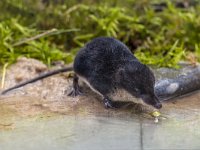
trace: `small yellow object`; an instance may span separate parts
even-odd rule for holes
[[[160,112],[156,111],[155,111],[150,114],[154,117],[159,117],[161,115]]]
[[[153,112],[149,114],[153,117],[154,117],[154,122],[157,123],[158,123],[159,119],[158,118],[161,114],[161,113],[157,111],[153,111]]]

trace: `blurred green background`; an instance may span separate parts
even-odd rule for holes
[[[200,6],[198,0],[114,0],[110,1],[106,0],[1,0],[0,5],[0,65],[13,64],[19,56],[24,56],[39,59],[50,66],[55,61],[62,60],[66,63],[72,62],[76,53],[85,43],[98,36],[112,36],[124,42],[131,50],[143,63],[160,67],[178,67],[177,63],[181,60],[186,60],[195,63],[200,61]]]

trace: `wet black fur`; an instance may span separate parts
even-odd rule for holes
[[[111,101],[108,96],[111,92],[114,92],[116,88],[122,88],[124,89],[134,96],[142,98],[144,102],[157,108],[161,108],[162,106],[156,96],[154,92],[155,79],[153,74],[149,68],[145,65],[139,62],[139,61],[123,43],[113,38],[105,37],[99,37],[86,44],[85,47],[80,50],[75,59],[74,64],[74,70],[77,75],[82,77],[86,79],[95,90],[102,94],[104,98],[105,102],[107,102],[112,106]]]

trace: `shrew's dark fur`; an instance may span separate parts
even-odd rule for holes
[[[117,89],[123,89],[125,90],[134,96],[142,98],[145,103],[159,109],[163,106],[159,101],[155,94],[154,90],[155,80],[154,76],[150,69],[145,65],[139,62],[139,61],[123,43],[113,38],[107,37],[100,37],[94,39],[85,45],[78,53],[75,59],[73,68],[75,73],[73,84],[73,91],[68,95],[75,96],[81,94],[80,88],[78,84],[79,78],[83,79],[83,81],[87,83],[93,90],[103,97],[103,100],[106,107],[116,107],[112,101],[108,96],[112,92],[113,92]],[[40,78],[38,76],[37,80]]]

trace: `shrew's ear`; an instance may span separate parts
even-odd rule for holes
[[[123,79],[124,79],[124,76],[125,72],[124,68],[119,68],[117,71],[116,76],[117,80],[120,79],[118,80]]]

